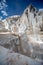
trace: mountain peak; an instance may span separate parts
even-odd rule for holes
[[[28,16],[29,13],[31,13],[35,16],[34,17],[38,14],[39,10],[31,4],[24,10],[24,13]]]
[[[30,12],[34,12],[38,10],[31,4],[30,4],[28,8],[30,9]]]
[[[29,6],[29,8],[33,8],[34,7],[31,3]]]

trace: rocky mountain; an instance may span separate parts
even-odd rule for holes
[[[16,26],[16,21],[21,17],[18,15],[14,15],[16,16],[12,16],[3,20],[5,27],[5,29],[9,30],[7,31],[12,31],[14,30],[14,26]],[[12,29],[13,27],[13,30]]]
[[[21,27],[25,26],[23,29],[26,28],[24,29],[29,28],[30,34],[32,30],[33,34],[34,33],[36,28],[39,33],[40,29],[41,25],[42,27],[43,20],[42,22],[42,17],[43,16],[39,15],[39,11],[31,5],[25,9],[21,17],[17,22],[18,26],[19,27],[22,33],[23,30],[21,30],[23,28]],[[25,24],[22,26],[22,25],[23,22]]]
[[[12,16],[0,21],[1,25],[0,23],[1,27],[0,26],[1,30],[0,31],[4,31],[4,32],[8,31],[12,31],[14,30],[14,26],[16,26],[16,21],[21,17],[18,15],[14,15],[16,16]],[[12,29],[13,27],[13,30]]]
[[[34,6],[30,5],[24,10],[24,11],[22,15],[20,16],[12,16],[4,20],[2,20],[2,23],[5,25],[3,26],[5,30],[7,30],[5,33],[5,31],[3,32],[4,34],[0,34],[0,50],[1,52],[0,59],[2,59],[0,62],[0,64],[5,65],[9,64],[7,65],[11,64],[9,65],[15,65],[13,64],[18,65],[43,65],[43,17],[40,10],[36,9]],[[5,52],[3,55],[3,51],[5,48]],[[7,31],[8,32],[10,33],[8,34],[6,34]],[[20,57],[19,59],[19,55],[20,53]],[[34,62],[33,60],[34,58]]]

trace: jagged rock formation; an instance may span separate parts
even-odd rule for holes
[[[25,44],[25,42],[26,42],[26,43],[28,47],[27,48],[29,48],[30,49],[31,48],[32,49],[32,52],[31,52],[31,49],[30,52],[28,51],[30,53],[30,56],[32,54],[32,58],[34,56],[37,59],[37,57],[41,59],[41,55],[43,57],[43,51],[42,50],[43,49],[43,34],[41,35],[41,32],[43,33],[43,31],[41,31],[43,29],[43,16],[41,14],[39,15],[39,13],[40,11],[39,11],[31,5],[24,10],[24,13],[22,15],[20,19],[18,19],[18,21],[17,21],[17,26],[18,26],[18,33],[21,34],[21,36],[22,36],[22,33],[24,35],[24,38],[25,38],[25,35],[28,37],[25,40],[27,39],[28,41],[25,41],[25,42],[22,40],[23,42],[22,43]],[[24,48],[27,54],[29,55],[27,52],[26,47],[25,48],[22,46]],[[24,34],[26,34],[24,35]],[[31,47],[29,48],[29,47]],[[40,51],[38,52],[38,51]],[[23,38],[23,37],[22,37]],[[25,45],[24,46],[25,46]],[[28,45],[29,45],[29,46]],[[42,52],[41,51],[42,51]]]
[[[6,29],[9,31],[13,31],[12,32],[15,30],[16,22],[20,17],[19,15],[14,15],[16,16],[12,16],[3,20],[2,22],[4,22],[5,28]]]
[[[25,60],[24,59],[27,59],[25,58],[24,57],[26,56],[28,57],[29,59],[29,57],[35,60],[36,62],[36,60],[40,62],[43,62],[43,15],[42,17],[41,12],[31,5],[26,8],[21,16],[15,16],[17,17],[13,16],[4,20],[3,19],[4,26],[5,24],[4,28],[9,31],[6,31],[11,33],[9,34],[5,34],[7,35],[2,34],[4,35],[0,34],[0,46],[2,46],[11,51],[13,51],[13,52],[12,52],[10,57],[9,58],[9,59],[13,59],[12,63],[14,61],[14,58],[11,57],[14,57],[16,58],[15,54],[17,53],[18,56],[18,53],[24,55],[26,55],[23,57],[24,56],[22,56],[24,61],[25,63]],[[21,63],[20,63],[16,61],[16,63],[17,63],[21,65],[22,61],[22,59],[19,60],[20,61],[21,60]],[[15,52],[14,55],[15,56],[11,56],[14,54],[12,53]],[[8,65],[10,63],[8,59]],[[35,64],[32,64],[32,65],[36,64],[34,62],[33,60],[33,63]],[[6,60],[5,64],[7,62]],[[13,63],[10,64],[12,64],[15,65]],[[32,61],[27,61],[30,62]],[[25,64],[28,65],[30,64]],[[39,65],[41,65],[40,63]],[[15,64],[16,65],[18,64]]]
[[[38,12],[37,12],[38,10],[36,10],[36,8],[33,7],[31,4],[29,7],[26,8],[26,9],[24,10],[24,13],[22,14],[21,18],[17,21],[17,24],[21,31],[22,33],[23,29],[28,30],[30,32],[30,35],[32,33],[34,34],[35,33],[36,35],[35,30],[37,30],[37,33],[40,31],[40,28],[42,26],[42,23],[43,21],[42,21],[42,16],[41,15],[39,16]],[[30,11],[30,10],[32,10]],[[25,26],[23,27],[23,26]],[[24,28],[22,29],[22,28]],[[24,24],[24,25],[23,24]],[[22,30],[21,29],[22,29]]]

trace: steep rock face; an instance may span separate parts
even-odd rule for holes
[[[31,4],[29,7],[26,8],[23,13],[19,20],[19,18],[16,24],[17,24],[17,27],[18,27],[18,34],[20,34],[21,35],[21,43],[24,43],[21,45],[24,53],[25,55],[27,53],[27,57],[29,55],[35,58],[35,59],[38,59],[38,58],[41,59],[41,55],[43,57],[43,50],[42,49],[43,49],[43,34],[41,35],[41,32],[43,33],[43,31],[40,30],[43,29],[43,25],[42,24],[43,24],[43,19],[42,18],[43,18],[43,16],[41,14],[39,15],[39,13],[40,11],[37,10],[36,8],[33,7]],[[26,38],[25,38],[25,35],[26,35]],[[26,44],[27,44],[27,47]],[[28,52],[30,52],[28,53]],[[26,41],[27,40],[27,41]],[[30,53],[30,54],[29,54]]]
[[[39,9],[40,14],[42,17],[42,22],[43,20],[43,9]],[[42,23],[41,29],[43,32],[43,21]]]
[[[21,17],[18,16],[17,20],[15,19],[16,17],[13,16],[13,17],[3,20],[4,23],[5,24],[5,29],[7,29],[9,31],[15,33],[12,35],[12,34],[0,35],[0,46],[2,46],[5,47],[5,48],[15,52],[14,55],[16,55],[15,53],[17,52],[18,53],[25,55],[26,56],[30,57],[40,62],[43,62],[43,37],[41,37],[41,32],[40,31],[41,29],[43,29],[42,27],[43,25],[42,24],[43,23],[43,20],[42,20],[42,15],[39,15],[39,11],[36,8],[31,5],[24,10],[23,14],[21,15]],[[12,55],[10,56],[9,59],[14,59],[12,58]],[[15,36],[16,32],[18,35]],[[22,59],[21,59],[21,62],[22,62]],[[20,63],[16,61],[17,63]],[[13,19],[13,17],[15,18]],[[14,64],[17,65],[17,64]],[[9,63],[9,61],[8,62]],[[42,35],[43,35],[43,34]],[[6,53],[6,52],[5,52]],[[13,54],[13,53],[12,53]],[[14,57],[14,56],[13,56]],[[11,58],[10,57],[11,57]],[[19,60],[20,61],[20,60]],[[7,62],[7,61],[6,61]],[[21,63],[22,64],[22,63]],[[27,64],[26,65],[27,65]],[[28,64],[29,65],[29,64]],[[30,64],[31,65],[31,64]],[[34,65],[34,64],[33,64]],[[37,64],[36,64],[37,65]],[[41,64],[40,65],[41,65]]]
[[[43,21],[42,20],[42,16],[38,14],[40,12],[38,10],[31,5],[25,9],[24,12],[21,17],[17,22],[17,24],[19,28],[17,29],[21,30],[21,34],[23,30],[24,32],[26,30],[27,32],[27,29],[29,33],[30,31],[30,35],[32,32],[34,34],[37,29],[37,33],[36,31],[37,34],[40,30],[41,25],[42,26]],[[20,31],[19,30],[19,32],[20,32]]]

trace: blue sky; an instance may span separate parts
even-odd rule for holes
[[[0,0],[0,19],[3,19],[10,16],[15,15],[21,15],[26,7],[30,4],[34,4],[32,5],[35,6],[37,9],[42,8],[43,8],[43,0]]]

